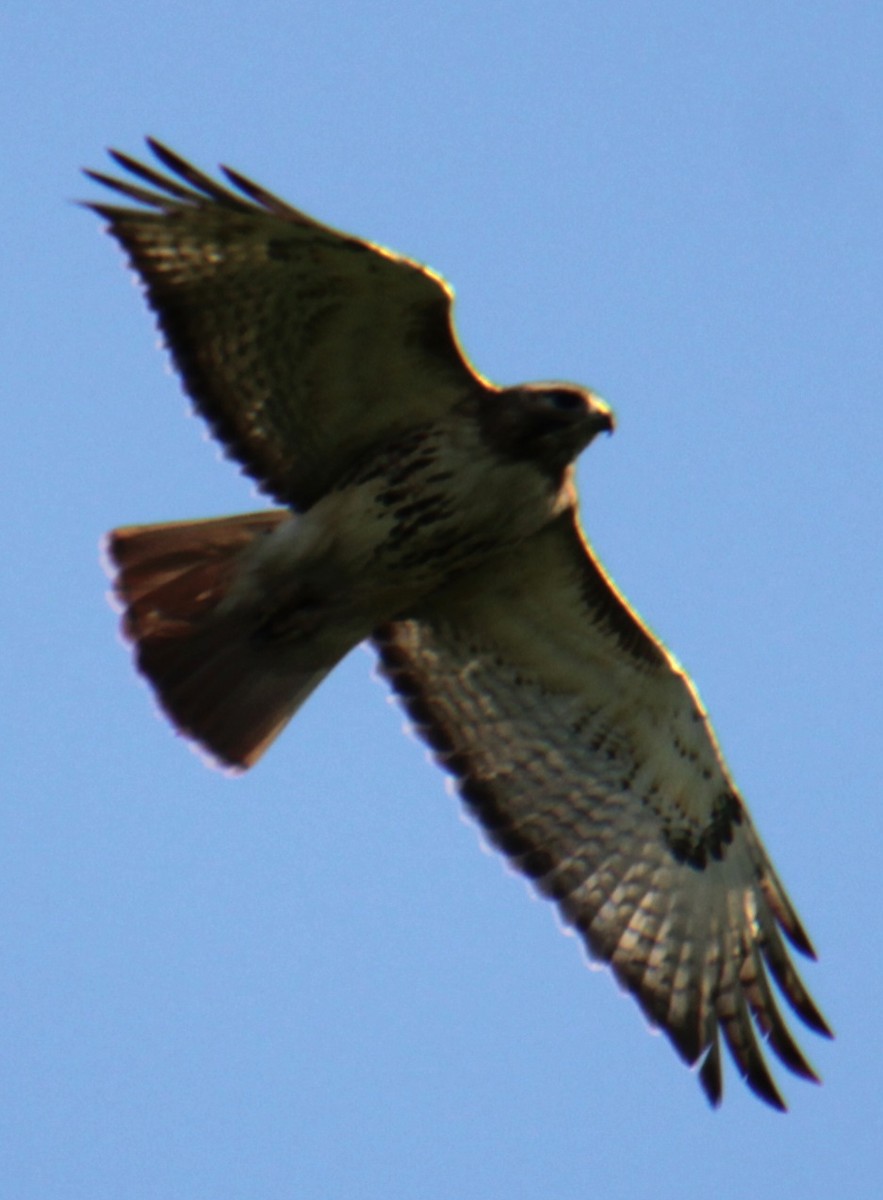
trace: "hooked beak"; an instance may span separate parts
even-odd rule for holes
[[[616,429],[616,419],[612,408],[602,399],[595,394],[591,392],[592,415],[595,427],[594,434],[605,432],[611,435]]]

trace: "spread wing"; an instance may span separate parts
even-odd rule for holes
[[[451,322],[452,292],[439,275],[381,248],[325,227],[229,169],[223,168],[233,188],[222,186],[150,138],[149,146],[171,175],[166,175],[123,154],[111,152],[115,161],[142,182],[137,183],[87,171],[88,175],[143,207],[94,202],[87,205],[105,218],[143,280],[176,365],[197,408],[230,453],[276,499],[299,508],[309,507],[368,449],[417,424],[434,421],[450,413],[463,397],[488,386],[469,366],[458,346]]]
[[[830,1034],[790,961],[780,931],[807,956],[814,953],[727,772],[700,701],[685,674],[618,595],[584,541],[570,512],[525,545],[449,586],[414,618],[390,623],[374,635],[382,667],[439,762],[455,776],[461,795],[492,841],[557,905],[565,922],[579,931],[591,955],[607,961],[654,1025],[663,1029],[688,1064],[703,1058],[700,1080],[712,1104],[722,1095],[719,1030],[749,1086],[775,1107],[784,1107],[758,1045],[757,1033],[798,1076],[815,1079],[777,1008],[769,977],[809,1027]]]

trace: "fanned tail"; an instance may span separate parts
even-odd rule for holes
[[[242,552],[292,518],[281,509],[226,518],[120,528],[110,533],[106,547],[115,571],[114,590],[124,609],[122,631],[133,644],[138,665],[174,725],[224,767],[242,770],[251,767],[349,647],[325,661],[316,662],[316,654],[262,632],[261,613],[247,603],[223,605],[242,572]]]

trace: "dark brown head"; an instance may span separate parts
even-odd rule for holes
[[[587,389],[565,383],[537,383],[508,388],[487,397],[483,406],[482,427],[489,442],[502,453],[512,457],[533,460],[551,474],[558,474],[573,461],[599,432],[612,432],[615,426],[613,413],[606,403]]]

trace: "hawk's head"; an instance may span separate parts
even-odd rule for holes
[[[491,444],[506,455],[534,461],[545,470],[557,475],[569,465],[600,431],[612,432],[616,424],[612,411],[604,401],[587,389],[565,383],[537,383],[505,389],[487,398],[482,416],[483,431]]]

